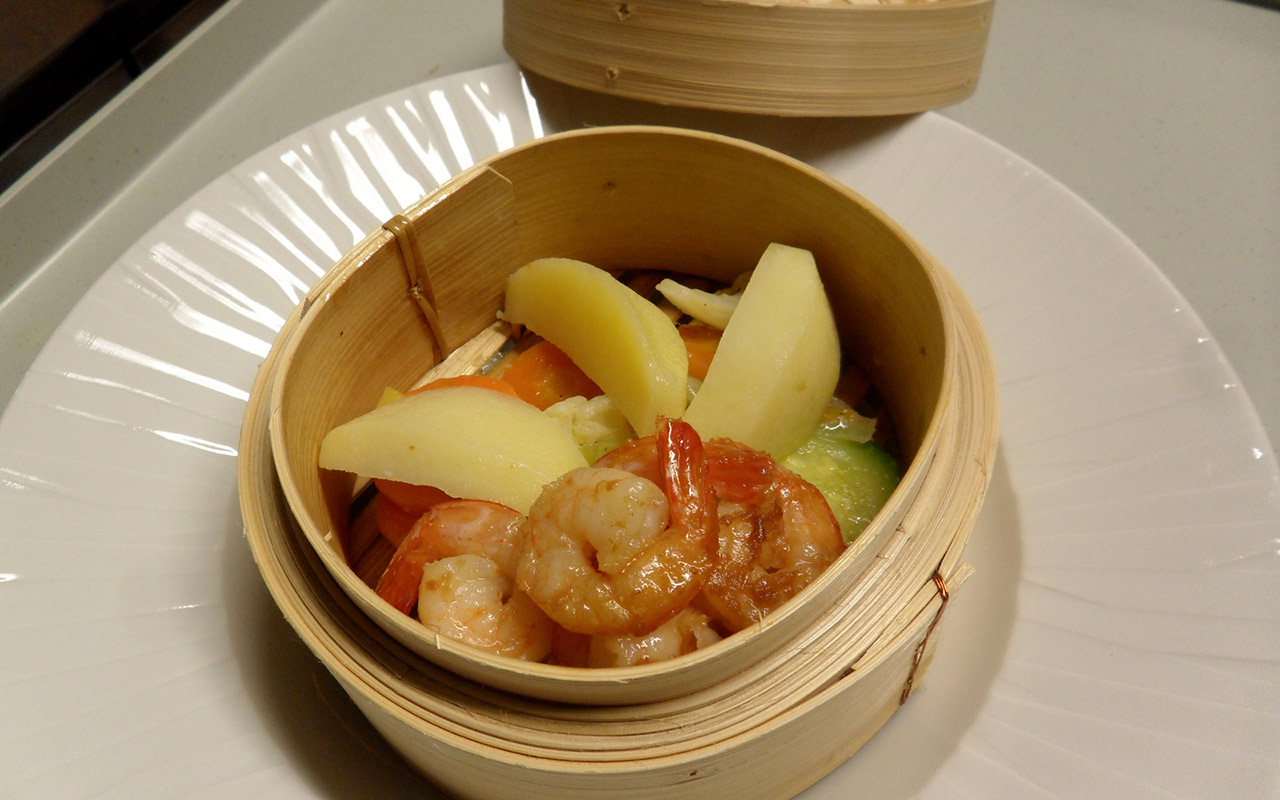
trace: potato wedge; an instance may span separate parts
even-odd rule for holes
[[[502,504],[526,514],[545,484],[587,463],[575,441],[558,420],[548,417],[528,403],[484,388],[461,386],[409,395],[379,407],[333,429],[322,442],[318,463],[322,468],[348,471],[364,476],[436,487],[455,497],[487,500]]]
[[[582,261],[562,258],[537,259],[508,277],[503,318],[512,323],[522,324],[560,348],[614,401],[639,436],[654,433],[657,416],[678,417],[684,412],[687,398],[687,352],[674,323],[656,307],[608,273]]]
[[[751,277],[726,328],[699,391],[689,404],[685,417],[704,438],[727,437],[780,458],[791,452],[812,433],[836,386],[840,370],[840,348],[834,318],[810,251],[775,243],[768,246]]]

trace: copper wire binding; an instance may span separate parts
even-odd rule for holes
[[[907,678],[899,700],[900,705],[906,702],[914,687],[914,680],[927,648],[928,643],[938,624],[949,602],[949,592],[945,580],[940,572],[936,571],[931,578],[937,587],[941,603],[923,637],[915,650],[912,666]]]
[[[443,334],[429,272],[413,232],[411,220],[398,213],[381,226],[394,235],[399,246],[409,285],[409,292],[417,304],[427,323],[432,335],[436,359],[442,359],[449,351]]]

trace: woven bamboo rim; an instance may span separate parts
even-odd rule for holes
[[[921,677],[932,653],[945,598],[971,571],[959,560],[986,489],[999,431],[990,404],[949,412],[928,482],[896,532],[891,563],[900,580],[875,582],[874,596],[852,597],[826,613],[790,645],[731,681],[665,702],[626,706],[573,707],[511,695],[459,678],[407,650],[370,621],[335,582],[297,528],[275,477],[268,426],[268,391],[278,364],[274,350],[255,383],[243,427],[239,472],[246,534],[264,579],[285,616],[383,736],[416,768],[457,797],[627,797],[658,792],[677,798],[716,796],[775,798],[792,796],[823,776],[860,747],[885,723]],[[947,278],[947,294],[958,310],[958,382],[981,396],[996,389],[989,351],[971,308]],[[975,458],[979,469],[965,469]]]
[[[956,308],[944,301],[943,274],[894,222],[841,185],[804,164],[756,146],[712,134],[637,126],[562,133],[510,151],[462,175],[403,214],[418,230],[419,244],[437,254],[467,253],[498,236],[498,255],[484,260],[484,273],[463,281],[443,266],[433,290],[440,304],[438,328],[447,350],[488,327],[500,300],[502,278],[526,260],[514,243],[538,253],[558,252],[565,244],[547,236],[549,214],[558,220],[574,202],[549,205],[529,200],[545,194],[547,181],[570,195],[581,189],[586,203],[652,189],[630,187],[627,182],[684,181],[685,206],[638,211],[624,205],[623,220],[585,259],[599,264],[626,259],[641,265],[679,263],[654,237],[631,231],[626,219],[651,213],[669,217],[665,224],[688,224],[681,211],[700,206],[708,176],[692,174],[709,162],[738,180],[782,181],[809,202],[794,227],[814,226],[807,218],[836,204],[856,215],[835,226],[843,238],[855,229],[877,237],[874,253],[902,266],[902,274],[879,278],[909,293],[910,300],[894,293],[882,301],[933,309],[905,329],[899,320],[891,337],[904,357],[880,368],[898,370],[898,382],[910,387],[915,411],[896,420],[916,452],[902,482],[880,515],[838,561],[795,599],[757,625],[712,648],[667,663],[615,669],[585,670],[517,662],[431,635],[421,624],[389,608],[348,566],[333,525],[344,519],[351,486],[339,475],[316,475],[315,454],[321,437],[338,419],[300,430],[289,421],[295,410],[306,421],[313,405],[381,389],[351,381],[323,351],[301,346],[328,338],[341,344],[382,337],[399,355],[410,341],[427,342],[424,359],[435,346],[436,328],[423,321],[405,288],[404,263],[393,231],[377,231],[355,248],[306,298],[276,342],[281,355],[272,389],[272,452],[288,504],[325,567],[364,612],[406,648],[458,674],[508,691],[579,703],[651,702],[678,697],[735,676],[783,645],[842,596],[856,596],[864,585],[882,578],[893,534],[926,480],[954,392]],[[633,145],[652,155],[601,185],[596,159]],[[739,268],[764,246],[738,237],[715,245],[734,252],[724,259]],[[340,313],[355,297],[372,302],[363,331]],[[836,304],[857,303],[851,294],[877,288],[837,283],[828,284]],[[848,241],[813,240],[832,261]],[[751,198],[733,198],[727,207],[736,215],[756,207]],[[916,345],[937,371],[926,381],[915,353]],[[419,376],[408,373],[387,378],[391,385],[410,383]],[[363,410],[372,406],[370,395],[351,406]],[[991,392],[974,402],[994,404]],[[613,224],[611,218],[595,217],[595,224]],[[561,172],[581,171],[562,181]]]
[[[526,69],[576,87],[669,104],[791,116],[862,116],[914,113],[959,102],[976,91],[995,0],[768,0],[504,0],[504,47]]]

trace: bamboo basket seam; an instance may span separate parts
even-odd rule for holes
[[[411,221],[402,214],[397,214],[383,224],[382,228],[391,232],[396,240],[406,273],[409,291],[427,323],[434,339],[436,358],[442,359],[453,350],[443,333],[436,304],[435,293],[432,285],[430,268],[423,257],[417,238],[413,234]]]

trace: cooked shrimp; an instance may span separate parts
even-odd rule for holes
[[[641,636],[619,635],[598,635],[590,637],[585,665],[592,667],[612,667],[638,665],[667,660],[704,648],[721,640],[721,636],[713,629],[706,614],[694,608],[686,608],[650,633]]]
[[[736,631],[753,624],[811,583],[845,548],[834,516],[819,490],[763,453],[730,440],[716,439],[704,443],[711,489],[718,500],[719,536],[717,567],[708,579],[700,601],[728,630]],[[625,469],[640,475],[651,475],[657,470],[657,448],[651,436],[630,441],[597,460],[594,466]]]
[[[558,625],[553,623],[553,631],[551,651],[545,663],[562,666],[579,667],[587,667],[590,644],[593,636],[571,632]]]
[[[662,484],[618,469],[585,467],[575,470],[548,485],[533,505],[517,572],[517,584],[553,619],[569,631],[586,634],[646,634],[676,615],[695,597],[714,564],[718,537],[716,505],[710,489],[701,441],[691,426],[681,420],[663,421],[656,442]]]
[[[737,631],[754,624],[812,582],[844,551],[844,544],[837,522],[827,502],[818,489],[789,470],[777,465],[773,482],[757,501],[744,503],[724,502],[719,507],[721,534],[717,568],[705,585],[701,601],[729,631]]]
[[[424,565],[422,573],[417,611],[419,620],[426,626],[444,636],[500,655],[540,662],[550,654],[554,624],[526,595],[513,589],[513,582],[492,559],[481,555],[463,554],[443,558]]]
[[[418,597],[424,564],[443,558],[466,554],[483,555],[494,561],[506,578],[514,577],[523,515],[503,505],[482,500],[446,500],[436,504],[416,522],[399,546],[377,584],[376,593],[403,613],[411,614]]]
[[[712,492],[718,499],[742,502],[758,502],[772,484],[776,462],[767,454],[726,439],[712,439],[703,443],[705,460]],[[628,441],[598,459],[592,466],[621,469],[657,482],[661,472],[656,439],[653,435]]]

